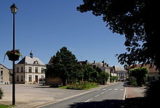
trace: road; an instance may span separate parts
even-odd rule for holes
[[[83,95],[77,96],[73,98],[62,101],[56,103],[41,107],[42,108],[119,108],[123,107],[121,105],[123,101],[125,90],[124,85],[123,87],[123,83],[117,83],[117,84],[105,87],[105,88],[98,89],[94,91],[87,93]]]

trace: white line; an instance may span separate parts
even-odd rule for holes
[[[125,89],[120,89],[122,91]]]
[[[124,92],[123,99],[124,101],[126,97],[126,88],[124,88]]]
[[[91,98],[87,100],[84,102],[88,102],[92,100],[94,98]]]
[[[102,89],[105,90],[107,89]]]
[[[119,89],[115,89],[113,90],[117,90]]]

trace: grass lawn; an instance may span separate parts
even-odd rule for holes
[[[0,104],[0,108],[11,108],[11,106],[5,105]]]
[[[0,108],[14,108],[14,106],[12,105],[6,105],[0,104]]]

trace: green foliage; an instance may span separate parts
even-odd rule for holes
[[[57,52],[55,56],[53,56],[49,62],[49,65],[47,65],[47,69],[46,76],[48,78],[58,77],[62,79],[63,86],[64,85],[65,85],[69,82],[71,81],[69,80],[76,78],[75,75],[76,77],[76,72],[75,74],[76,70],[77,62],[75,55],[71,54],[73,53],[71,52],[65,47],[64,47],[60,49],[61,50]]]
[[[91,11],[95,16],[101,16],[103,17],[103,21],[106,22],[107,27],[114,32],[125,36],[126,39],[124,44],[126,47],[127,52],[119,55],[118,59],[121,64],[127,64],[129,65],[137,63],[137,62],[146,64],[153,63],[159,68],[160,68],[160,51],[158,51],[160,45],[159,26],[159,15],[157,14],[159,9],[158,2],[159,1],[149,0],[83,0],[83,4],[82,4],[78,7],[77,8],[78,11],[83,12]]]
[[[10,106],[6,105],[1,105],[0,103],[0,108],[12,108]]]
[[[93,88],[98,86],[97,83],[89,82],[85,82],[87,81],[83,82],[75,83],[67,85],[67,87],[65,88],[69,89],[73,89],[80,90]]]
[[[108,80],[109,76],[109,74],[103,71],[99,73],[99,77],[98,78],[97,83],[104,85]]]
[[[3,92],[1,88],[0,89],[0,98],[1,100],[3,96]]]
[[[138,86],[137,81],[135,77],[130,77],[129,80],[129,85],[136,86]]]
[[[136,80],[138,86],[141,86],[146,83],[145,82],[146,75],[148,72],[146,68],[136,68],[134,69],[129,70],[129,75],[130,77],[134,77]]]
[[[71,51],[70,51],[65,47],[64,47],[60,49],[61,50],[57,52],[55,56],[53,56],[49,62],[48,66],[47,64],[46,78],[47,80],[45,81],[49,84],[58,86],[59,85],[63,85],[77,83],[85,81],[89,82],[93,82],[101,84],[105,84],[105,83],[108,79],[108,74],[104,72],[102,72],[102,70],[97,67],[94,66],[86,63],[87,64],[82,64],[78,63],[76,58],[75,55],[73,55]]]
[[[110,81],[111,79],[111,82],[117,81],[118,80],[118,76],[111,76]]]

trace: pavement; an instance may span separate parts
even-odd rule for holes
[[[144,97],[145,93],[145,89],[146,91],[145,87],[126,87],[126,99],[130,98],[143,97]]]
[[[46,105],[50,103],[55,103],[59,101],[61,101],[81,95],[95,90],[101,88],[112,85],[115,83],[111,83],[113,84],[105,85],[104,87],[104,85],[97,88],[95,88],[88,90],[70,90],[66,89],[54,88],[55,89],[46,86],[32,85],[17,84],[16,87],[16,107],[13,108],[37,108],[37,106]],[[125,97],[127,98],[142,97],[144,96],[145,87],[126,87],[126,93]],[[4,96],[2,100],[0,100],[0,104],[11,104],[11,100],[12,95],[11,91],[12,86],[10,85],[0,85],[4,92]]]

